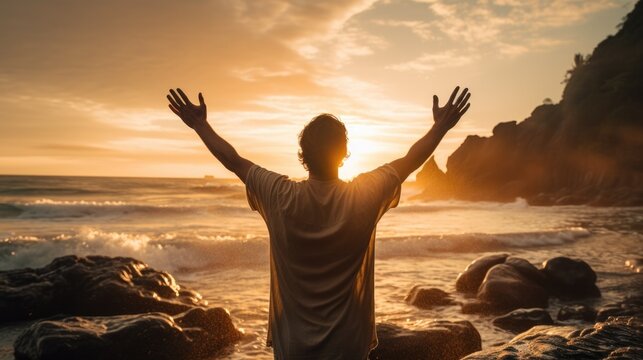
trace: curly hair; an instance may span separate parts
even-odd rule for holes
[[[347,150],[347,144],[348,140],[346,126],[335,115],[324,113],[313,118],[304,128],[299,135],[299,145],[298,158],[306,170],[314,173],[318,173],[332,166],[341,166],[344,159],[348,157]]]

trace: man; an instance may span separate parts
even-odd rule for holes
[[[452,128],[469,108],[470,93],[467,88],[457,97],[460,87],[456,87],[444,107],[439,107],[437,95],[433,97],[434,126],[413,145],[405,156],[345,183],[338,178],[338,169],[347,155],[347,133],[343,123],[330,114],[321,114],[306,125],[300,135],[300,160],[309,173],[307,180],[297,182],[263,168],[240,156],[232,146],[217,134],[207,122],[206,106],[202,94],[198,95],[199,105],[193,105],[181,89],[170,90],[169,108],[197,133],[214,156],[229,170],[235,173],[245,184],[250,207],[260,213],[268,227],[270,239],[270,268],[271,276],[268,337],[267,346],[273,346],[275,359],[367,359],[370,351],[377,345],[374,311],[374,252],[376,224],[387,210],[398,205],[401,183],[427,160],[448,130]]]

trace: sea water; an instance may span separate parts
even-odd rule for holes
[[[0,270],[43,266],[56,257],[70,254],[89,255],[129,256],[145,261],[155,268],[171,272],[179,282],[200,292],[214,306],[223,306],[229,310],[237,326],[244,330],[245,336],[226,357],[236,359],[271,358],[271,349],[264,346],[267,327],[269,283],[268,265],[269,247],[266,228],[260,216],[247,205],[244,185],[237,180],[219,179],[0,176]],[[634,274],[623,266],[626,259],[643,256],[643,207],[603,208],[580,206],[538,207],[528,205],[523,199],[508,203],[448,201],[426,202],[414,199],[419,190],[411,184],[404,184],[400,205],[387,213],[378,225],[376,249],[376,316],[378,322],[388,322],[418,330],[435,319],[470,320],[482,334],[483,347],[509,340],[514,335],[491,326],[491,315],[461,315],[458,306],[421,310],[405,303],[404,298],[410,289],[417,284],[437,287],[454,294],[454,279],[473,259],[489,253],[506,252],[538,264],[551,257],[562,255],[583,259],[596,270],[603,298],[586,302],[595,306],[621,299],[642,285],[641,274]],[[12,342],[27,323],[0,327],[0,358],[12,358]],[[552,317],[563,303],[554,299],[550,304]],[[463,300],[462,295],[455,294],[457,300]]]

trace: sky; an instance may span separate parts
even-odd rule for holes
[[[192,0],[188,1],[150,0],[1,0],[0,11],[0,174],[181,177],[233,177],[211,156],[196,135],[167,108],[167,89],[181,87],[196,100],[198,91],[205,96],[210,124],[245,157],[264,167],[296,178],[307,175],[297,158],[297,136],[305,124],[318,113],[329,112],[341,118],[348,128],[350,157],[339,174],[346,179],[404,155],[410,146],[432,127],[432,94],[437,94],[443,103],[456,85],[471,89],[471,109],[440,144],[434,156],[444,170],[447,158],[469,134],[488,136],[497,122],[524,119],[547,97],[558,103],[563,87],[562,81],[575,53],[590,53],[597,43],[612,33],[636,2],[628,0],[557,1],[537,0],[378,0],[297,1],[277,0]]]

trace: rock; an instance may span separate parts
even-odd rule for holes
[[[492,323],[499,328],[513,332],[518,333],[528,330],[537,325],[551,325],[554,323],[550,315],[546,310],[538,308],[534,308],[532,309],[518,309],[499,317],[493,319]]]
[[[556,257],[543,262],[543,271],[547,278],[550,291],[556,296],[563,299],[580,299],[590,297],[599,297],[602,295],[596,285],[596,274],[586,262],[565,257]]]
[[[588,322],[594,322],[596,319],[597,311],[591,307],[584,305],[568,305],[561,307],[556,318],[560,321],[575,320],[580,320]]]
[[[79,257],[71,255],[54,259],[51,263],[41,268],[34,269],[30,268],[0,272],[0,322],[40,318],[62,313],[72,315],[111,315],[132,314],[148,312],[163,312],[169,314],[178,314],[194,307],[208,305],[198,293],[181,288],[170,274],[149,268],[145,263],[131,258],[97,256]]]
[[[572,326],[537,326],[517,336],[509,342],[505,344],[488,348],[465,357],[466,360],[525,359],[639,359],[638,355],[642,353],[643,345],[643,324],[640,319],[629,317],[609,318],[606,322],[599,322],[590,327],[580,330]]]
[[[377,325],[378,346],[371,353],[368,359],[425,359],[456,360],[481,349],[481,340],[480,335],[473,325],[468,321],[435,321],[428,324],[425,330],[410,330],[390,324],[383,323]]]
[[[604,321],[613,316],[631,316],[643,318],[643,295],[640,294],[632,296],[628,296],[622,301],[605,305],[598,310],[596,317],[596,321]]]
[[[547,279],[543,272],[541,271],[528,261],[525,259],[511,256],[506,259],[505,264],[511,266],[526,278],[544,287],[548,286],[547,285]]]
[[[536,106],[530,116],[521,121],[499,123],[493,130],[493,135],[488,137],[470,136],[447,158],[446,173],[435,175],[435,180],[426,183],[424,199],[436,198],[432,187],[449,188],[449,198],[465,200],[513,201],[518,197],[526,199],[531,204],[591,204],[599,206],[643,206],[643,175],[640,156],[643,152],[643,72],[641,66],[643,59],[643,3],[638,2],[614,35],[610,35],[598,44],[590,56],[575,57],[575,66],[569,71],[562,97],[559,103]]]
[[[459,274],[456,280],[456,290],[462,292],[476,292],[485,277],[488,270],[495,265],[504,263],[509,254],[494,254],[481,257],[475,260],[470,264],[467,267],[463,272]]]
[[[492,267],[487,273],[481,285],[477,294],[478,299],[489,304],[497,311],[502,311],[511,310],[519,308],[546,308],[548,305],[548,300],[549,296],[547,290],[539,284],[526,277],[513,266],[505,264],[499,264]]]
[[[241,334],[234,326],[227,311],[221,308],[204,309],[194,308],[174,317],[161,313],[153,313],[104,317],[70,317],[59,320],[49,320],[36,322],[17,338],[14,345],[16,359],[23,360],[88,359],[102,360],[115,359],[165,359],[169,360],[201,358],[213,355],[240,339]]]
[[[625,261],[625,266],[631,270],[637,273],[641,273],[643,268],[643,258],[637,258],[635,259],[629,259]]]
[[[451,305],[455,303],[449,294],[440,289],[427,287],[416,285],[411,290],[405,299],[405,302],[423,309],[428,309],[437,306]]]

